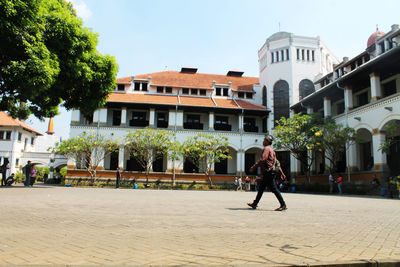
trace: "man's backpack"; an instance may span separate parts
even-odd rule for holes
[[[270,167],[270,171],[273,173],[277,173],[276,174],[280,173],[280,170],[281,166],[279,161],[276,157],[275,160],[271,168]]]

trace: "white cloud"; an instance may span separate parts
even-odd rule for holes
[[[70,1],[73,5],[73,6],[77,13],[77,15],[83,19],[87,19],[91,17],[92,16],[92,12],[83,0],[70,0]]]

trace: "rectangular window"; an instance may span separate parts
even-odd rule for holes
[[[164,87],[158,86],[157,87],[157,93],[163,93],[164,91]]]
[[[11,138],[11,131],[6,131],[6,140],[10,140]]]
[[[142,83],[142,91],[147,91],[148,89],[148,84],[146,83]]]
[[[240,98],[244,98],[244,92],[238,92],[238,97]]]
[[[34,145],[34,139],[35,138],[31,137],[31,145]]]
[[[166,93],[171,94],[172,92],[172,87],[166,87],[165,90]]]
[[[204,89],[200,89],[200,95],[204,95],[205,97],[206,93],[206,90]]]
[[[217,96],[221,96],[221,92],[222,94],[221,89],[222,88],[217,87],[216,90],[216,94]]]
[[[345,109],[344,102],[340,102],[342,103],[338,103],[337,106],[337,114],[341,114],[344,113],[344,107]]]
[[[123,84],[118,84],[117,90],[120,91],[124,91],[125,89],[125,85]]]
[[[168,127],[167,114],[163,112],[159,112],[161,113],[157,113],[157,128],[166,128]]]
[[[284,50],[281,50],[281,61],[284,61],[285,59],[284,54]]]
[[[305,60],[305,50],[303,49],[301,50],[302,54],[302,60]]]
[[[274,60],[274,54],[275,53],[271,52],[271,63],[272,63],[276,62]]]
[[[360,94],[357,96],[358,103],[358,106],[362,106],[368,104],[368,92],[365,92]]]
[[[299,49],[296,49],[297,59],[298,60],[300,60],[300,53]]]
[[[18,141],[21,141],[22,139],[22,133],[18,132]]]
[[[188,95],[189,93],[189,89],[187,88],[183,88],[182,90],[182,94]]]
[[[286,49],[286,60],[289,60],[289,49]]]
[[[146,113],[144,112],[133,112],[132,115],[132,120],[135,120],[142,121],[146,119]]]
[[[19,164],[19,159],[17,158],[15,162],[16,166],[20,165]]]
[[[307,55],[307,61],[310,61],[310,50],[308,50],[306,51]]]
[[[135,82],[134,85],[134,89],[135,91],[139,91],[140,89],[140,83],[139,82]]]
[[[196,115],[190,114],[192,115],[188,115],[187,118],[187,122],[192,123],[200,123],[200,115]]]
[[[253,97],[253,93],[246,93],[246,98],[248,99],[252,99]]]
[[[0,131],[0,140],[3,140],[4,138],[4,131]]]
[[[279,51],[276,51],[276,62],[279,62],[280,60],[279,55]]]
[[[215,123],[218,124],[228,124],[228,117],[224,116],[216,116],[216,118]]]
[[[196,89],[191,89],[191,95],[197,95],[198,94],[198,90]]]
[[[120,126],[121,122],[121,110],[113,110],[112,113],[113,114],[113,118],[112,125],[115,126]]]
[[[223,96],[228,96],[228,88],[223,88]]]
[[[316,51],[312,50],[312,61],[315,61],[315,52]]]
[[[384,84],[383,85],[383,97],[385,97],[395,94],[397,90],[396,87],[396,80],[393,80]]]

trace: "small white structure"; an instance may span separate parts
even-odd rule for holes
[[[0,112],[0,160],[1,165],[8,161],[9,167],[7,171],[7,176],[22,170],[23,167],[29,160],[42,166],[50,166],[51,153],[50,153],[47,148],[52,146],[59,141],[59,137],[52,135],[47,135],[45,136],[25,123],[10,116],[5,112]],[[54,167],[65,166],[67,162],[66,158],[60,158],[54,163]]]

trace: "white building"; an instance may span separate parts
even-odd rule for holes
[[[7,171],[7,176],[22,170],[28,160],[42,166],[51,166],[50,160],[51,154],[47,149],[49,147],[54,145],[60,139],[56,136],[52,135],[44,135],[34,129],[25,123],[11,117],[5,112],[0,112],[0,165],[4,164],[5,160],[9,162],[9,168]],[[53,165],[58,168],[66,165],[67,161],[64,157],[57,157],[57,161]],[[52,127],[49,131],[51,132]]]
[[[319,112],[326,117],[331,116],[339,123],[349,126],[357,130],[357,135],[361,137],[359,141],[350,147],[347,154],[343,156],[342,171],[349,170],[352,179],[367,180],[371,181],[374,175],[385,178],[389,175],[400,175],[400,141],[393,145],[388,153],[383,153],[380,149],[381,144],[389,137],[400,140],[400,32],[399,27],[396,23],[387,34],[377,31],[368,38],[366,49],[352,59],[345,58],[344,61],[334,67],[333,71],[316,81],[317,91],[291,106],[293,111],[306,113]],[[389,134],[386,129],[390,125],[397,125],[397,131]],[[299,173],[299,168],[292,168],[293,175]],[[327,161],[325,167],[329,167]],[[318,167],[317,163],[314,169]]]
[[[104,108],[96,111],[91,118],[85,118],[78,110],[72,111],[71,130],[71,137],[75,137],[89,130],[97,131],[103,135],[113,136],[113,138],[124,137],[131,130],[146,127],[164,129],[176,132],[177,140],[183,142],[187,137],[196,135],[200,132],[205,132],[213,134],[221,134],[228,137],[230,159],[216,164],[214,168],[216,175],[220,175],[222,180],[232,180],[231,176],[240,175],[248,169],[261,154],[263,137],[268,128],[267,123],[269,110],[260,104],[261,92],[258,77],[244,77],[241,71],[230,71],[225,75],[197,73],[197,68],[182,68],[182,71],[166,71],[121,78],[117,79],[117,86],[114,93],[110,94],[107,103]],[[135,160],[121,147],[118,152],[105,159],[101,167],[106,170],[114,170],[119,167],[126,171],[135,171],[139,170]],[[165,157],[153,164],[153,173],[172,175],[174,168],[177,173],[198,173],[198,169],[187,161],[177,162],[175,166]],[[75,162],[70,162],[69,167],[69,174],[74,175]],[[108,175],[103,171],[104,175],[114,176],[111,171]]]

